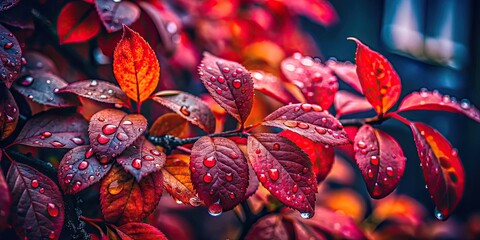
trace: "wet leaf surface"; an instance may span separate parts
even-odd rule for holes
[[[363,125],[359,130],[355,138],[354,143],[355,159],[358,166],[361,171],[369,193],[371,197],[377,199],[382,198],[388,195],[397,187],[405,169],[406,159],[400,146],[395,139],[386,133],[369,125]]]
[[[217,103],[224,108],[227,112],[241,123],[243,124],[249,115],[253,106],[254,86],[253,80],[249,72],[243,66],[238,63],[219,58],[208,53],[204,53],[204,57],[198,69],[198,72],[201,80],[207,90]]]
[[[247,162],[242,152],[234,141],[221,137],[212,138],[205,136],[196,141],[193,146],[190,161],[190,166],[192,181],[200,199],[209,207],[209,211],[211,215],[216,215],[215,208],[219,205],[223,211],[230,210],[243,200],[248,186],[248,169]]]
[[[14,131],[17,125],[19,117],[19,110],[15,100],[8,89],[4,84],[0,83],[0,140],[4,139],[11,135]]]
[[[334,60],[327,60],[326,64],[339,78],[347,84],[360,93],[363,93],[362,87],[356,71],[356,65],[349,62],[338,62]]]
[[[33,51],[28,51],[23,54],[26,64],[23,65],[22,72],[22,76],[27,75],[34,75],[37,73],[51,73],[55,75],[58,75],[58,70],[54,62],[48,57],[41,53]]]
[[[158,171],[148,175],[139,182],[135,181],[134,177],[128,173],[120,166],[114,165],[102,181],[100,191],[100,203],[105,220],[110,223],[123,224],[131,222],[139,222],[152,213],[159,201],[163,190],[163,179],[162,172]]]
[[[108,162],[113,158],[119,155],[139,137],[143,134],[147,127],[147,121],[143,115],[137,114],[128,114],[122,111],[114,109],[106,109],[96,113],[92,116],[88,130],[91,145],[96,155],[100,162],[104,163]]]
[[[336,112],[336,116],[337,118],[341,116],[342,115],[354,114],[355,113],[367,111],[373,109],[373,108],[369,102],[364,98],[348,92],[342,90],[337,92],[334,103]]]
[[[178,154],[174,154],[168,156],[162,171],[164,178],[164,186],[166,191],[174,198],[186,204],[189,204],[193,206],[197,206],[201,204],[201,201],[196,196],[195,192],[191,178],[190,165],[190,158],[188,155]]]
[[[134,3],[126,1],[97,0],[95,0],[95,5],[99,16],[105,28],[109,33],[117,31],[121,29],[123,24],[129,26],[139,18],[140,14],[140,9]]]
[[[123,240],[124,239],[128,239],[157,240],[167,240],[166,236],[158,229],[149,224],[145,223],[139,223],[131,222],[133,223],[128,223],[117,227],[117,232]]]
[[[95,6],[91,4],[81,1],[77,1],[68,3],[63,7],[59,14],[57,24],[57,31],[59,36],[59,40],[61,44],[81,42],[88,40],[94,37],[100,30],[99,17],[95,10]]]
[[[298,100],[284,87],[284,83],[279,78],[272,74],[262,71],[256,70],[251,72],[254,83],[254,89],[259,91],[285,104],[298,102]]]
[[[153,100],[159,103],[175,112],[180,116],[186,119],[193,124],[199,127],[203,130],[208,133],[213,133],[215,130],[215,118],[212,111],[206,103],[199,98],[187,93],[178,91],[162,91],[157,93],[153,96]]]
[[[116,106],[123,106],[127,107],[130,106],[130,101],[126,94],[117,86],[111,83],[105,81],[97,80],[81,80],[69,84],[65,87],[59,90],[62,92],[66,92],[75,94],[82,97],[94,100],[99,102],[106,103],[116,104]]]
[[[435,216],[440,220],[446,220],[454,210],[463,196],[465,185],[465,173],[457,152],[445,138],[439,132],[425,124],[417,122],[410,123],[421,164],[425,181],[431,196],[436,206]]]
[[[294,12],[305,16],[316,22],[321,24],[325,26],[330,26],[334,24],[339,20],[336,12],[334,7],[328,1],[322,0],[318,1],[300,0],[296,1],[282,0],[285,5]]]
[[[153,136],[169,135],[179,137],[186,137],[184,136],[188,131],[188,123],[186,119],[179,115],[175,113],[167,113],[158,118],[152,125],[149,130],[149,134]]]
[[[12,84],[20,73],[21,65],[21,61],[22,51],[19,43],[14,35],[6,28],[0,24],[0,79],[9,89]],[[0,8],[6,4],[4,3],[0,3]]]
[[[11,202],[10,190],[9,189],[6,181],[3,174],[3,172],[0,168],[0,192],[3,194],[0,194],[0,232],[8,227],[8,217],[10,212]],[[2,153],[0,150],[0,160],[2,156]]]
[[[15,143],[34,147],[57,148],[74,148],[78,146],[84,145],[89,143],[87,128],[88,128],[88,124],[79,113],[66,113],[60,110],[52,110],[50,111],[38,114],[29,119],[16,139]]]
[[[61,188],[66,194],[75,194],[94,184],[104,177],[106,173],[110,170],[112,164],[101,164],[95,157],[92,148],[88,145],[80,146],[73,149],[66,153],[60,162],[58,169],[58,181]]]
[[[334,117],[326,111],[324,111],[320,106],[313,104],[289,104],[291,105],[284,106],[278,109],[266,117],[263,125],[281,128],[282,129],[286,129],[308,138],[315,142],[332,145],[339,145],[349,143],[349,140],[347,135],[343,128],[342,124]]]
[[[13,227],[20,238],[37,239],[58,239],[61,232],[64,220],[64,209],[62,195],[56,184],[50,179],[33,168],[23,164],[13,162],[7,174],[7,179],[8,185],[11,191],[12,203],[11,214],[13,222]]]
[[[249,136],[247,148],[248,156],[250,162],[259,180],[265,188],[287,206],[295,209],[299,211],[307,217],[313,216],[315,205],[315,194],[317,191],[315,175],[312,169],[312,165],[307,154],[291,141],[279,135],[270,133],[259,133]]]
[[[267,215],[256,222],[250,230],[246,238],[248,240],[258,240],[263,239],[261,240],[283,239],[288,239],[289,234],[288,230],[285,225],[283,217],[280,215]]]

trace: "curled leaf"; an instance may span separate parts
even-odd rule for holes
[[[93,5],[82,1],[68,2],[62,9],[59,14],[57,24],[57,30],[59,38],[61,44],[80,42],[88,40],[92,38],[100,31],[100,27],[98,15],[95,11],[95,9]]]
[[[8,137],[14,132],[18,122],[19,116],[19,110],[15,100],[8,89],[4,84],[0,83],[0,141]]]
[[[120,226],[115,229],[117,229],[117,233],[120,235],[121,239],[132,239],[153,240],[167,240],[167,239],[163,233],[158,229],[146,223],[140,223],[132,222]]]
[[[436,130],[423,123],[414,122],[410,124],[411,129],[413,133],[414,138],[421,164],[425,181],[431,196],[436,206],[436,211],[435,216],[440,220],[446,220],[454,210],[463,196],[465,185],[465,173],[457,152],[445,138]]]
[[[221,137],[217,137],[213,138],[206,136],[196,141],[192,149],[190,160],[190,165],[192,181],[200,199],[208,206],[211,214],[217,214],[210,210],[219,205],[225,211],[232,209],[243,200],[248,186],[248,168],[247,163],[242,151],[239,148],[232,140]]]
[[[155,94],[152,99],[175,112],[180,116],[186,119],[193,124],[199,127],[203,130],[208,133],[213,133],[215,130],[215,118],[212,111],[209,107],[204,101],[197,97],[187,93],[178,91],[162,91]]]
[[[79,113],[66,113],[63,111],[54,110],[35,115],[34,117],[29,119],[16,139],[14,144],[20,144],[35,147],[58,148],[74,148],[78,146],[84,145],[89,143],[87,131],[88,126],[87,123]]]
[[[433,110],[453,112],[463,114],[476,121],[480,123],[480,111],[473,105],[467,100],[463,100],[458,103],[455,98],[451,97],[448,95],[442,95],[436,91],[430,92],[423,88],[420,92],[414,92],[406,96],[401,103],[397,111],[400,112],[414,110]]]
[[[104,177],[106,173],[110,170],[112,164],[101,164],[95,157],[92,148],[88,145],[80,146],[72,149],[66,153],[60,162],[58,169],[58,181],[61,188],[66,194],[75,194],[97,182]]]
[[[22,51],[19,43],[13,34],[6,28],[0,24],[0,81],[4,83],[7,88],[10,88],[12,84],[20,73],[21,65],[21,61]],[[3,3],[0,3],[0,8],[1,8]]]
[[[397,101],[401,92],[401,84],[400,79],[393,67],[384,56],[372,50],[367,46],[355,38],[348,38],[351,40],[355,41],[357,45],[356,58],[357,73],[364,93],[367,99],[372,105],[377,113],[382,114],[388,111]]]
[[[355,138],[354,144],[355,158],[357,164],[362,173],[362,176],[366,184],[368,190],[371,197],[376,199],[385,197],[393,191],[397,186],[404,172],[405,168],[406,159],[400,146],[394,138],[382,131],[374,128],[369,125],[363,125],[359,130]]]
[[[158,118],[152,125],[149,130],[149,134],[153,136],[169,135],[179,137],[184,137],[185,133],[188,132],[188,124],[186,119],[179,115],[174,113],[167,113]]]
[[[254,87],[253,81],[251,75],[243,66],[238,63],[219,58],[208,53],[204,53],[204,57],[199,67],[198,72],[201,80],[207,90],[217,103],[221,106],[232,116],[242,124],[245,122],[251,111],[253,105]]]
[[[126,94],[117,86],[111,83],[105,81],[97,80],[81,80],[69,84],[65,87],[59,90],[62,92],[66,92],[75,94],[82,97],[94,100],[98,102],[116,104],[116,106],[123,106],[127,107],[130,106],[130,101]]]
[[[140,14],[140,10],[137,5],[131,2],[127,1],[96,0],[95,1],[95,5],[99,16],[105,28],[109,33],[117,31],[121,29],[123,24],[129,26],[139,18]]]
[[[186,204],[189,204],[193,206],[197,206],[202,203],[196,196],[194,188],[192,182],[191,177],[191,173],[189,168],[190,164],[190,158],[188,155],[178,154],[174,154],[168,156],[162,171],[164,178],[164,185],[165,189],[171,196],[180,201]]]
[[[249,160],[259,180],[266,189],[274,196],[287,206],[298,210],[308,218],[314,215],[315,201],[315,194],[317,191],[315,175],[312,169],[312,165],[307,154],[291,141],[279,135],[270,133],[258,133],[248,137],[247,150]]]
[[[122,38],[115,48],[113,59],[113,69],[115,77],[121,88],[129,98],[135,101],[139,104],[147,99],[154,91],[157,87],[160,75],[160,66],[155,53],[147,42],[136,32],[124,25],[124,28]],[[132,4],[134,3],[123,1],[119,3],[115,3],[109,0],[104,1],[115,4]],[[97,5],[99,1],[97,0]],[[126,14],[130,15],[131,13]]]
[[[64,209],[62,195],[56,184],[49,178],[31,167],[20,163],[13,162],[7,174],[7,179],[8,185],[11,191],[12,203],[12,212],[13,226],[17,234],[20,238],[37,239],[58,239],[62,230],[64,219]]]
[[[343,90],[337,92],[334,103],[336,112],[336,116],[337,118],[341,116],[342,115],[346,115],[360,112],[367,111],[373,109],[370,103],[364,98],[348,92],[346,91],[341,91]]]
[[[308,138],[315,142],[332,145],[339,145],[349,143],[349,140],[347,135],[343,128],[342,124],[334,117],[326,111],[324,111],[319,105],[304,103],[306,104],[291,104],[278,109],[266,117],[263,125],[281,128],[282,129],[286,129]]]
[[[162,182],[163,180],[162,172],[160,171],[155,172],[145,177],[139,182],[135,181],[132,175],[124,171],[123,167],[116,165],[114,165],[107,175],[103,178],[100,190],[100,203],[103,215],[105,220],[110,223],[123,224],[131,222],[139,222],[152,213],[160,200],[163,188]]]

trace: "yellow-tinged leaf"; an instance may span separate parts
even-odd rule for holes
[[[158,118],[153,124],[149,131],[150,134],[154,136],[167,135],[171,135],[177,137],[186,137],[184,136],[188,131],[188,125],[187,120],[175,113],[167,113]]]

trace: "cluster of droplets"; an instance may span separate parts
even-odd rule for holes
[[[450,105],[453,107],[459,106],[462,110],[468,111],[469,110],[473,110],[468,112],[468,115],[473,118],[479,118],[480,116],[477,109],[466,99],[463,99],[459,101],[454,97],[450,97],[449,95],[442,95],[436,90],[431,91],[431,92],[427,89],[426,88],[422,88],[419,93],[418,91],[412,94],[419,94],[425,100],[420,100],[419,104],[424,105],[430,103],[438,104],[443,105]]]
[[[16,107],[11,105],[12,104],[7,104],[6,109],[5,107],[4,112],[0,112],[0,119],[5,112],[5,123],[11,123],[15,122],[15,116],[18,110]]]
[[[41,133],[37,136],[41,139],[39,140],[34,140],[33,143],[40,146],[43,146],[44,141],[46,141],[52,146],[56,148],[61,148],[65,146],[66,144],[59,139],[48,141],[56,134],[49,131],[45,131]],[[84,145],[85,141],[82,137],[78,136],[70,137],[70,141],[79,146]]]
[[[13,70],[13,75],[12,73],[7,73],[7,69],[5,68],[1,69],[3,70],[0,74],[0,78],[3,79],[12,79],[14,74],[16,74],[19,72],[15,69],[17,65],[17,64],[9,58],[5,57],[2,57],[1,59],[4,64],[4,66],[11,68],[15,68],[11,70]],[[7,51],[13,51],[14,43],[12,42],[8,42],[4,44],[3,48]],[[12,32],[7,35],[12,38],[13,36]],[[1,37],[2,40],[6,38],[5,37],[3,34]],[[19,54],[18,49],[17,51],[16,49],[15,54]],[[23,60],[22,63],[24,62]]]
[[[242,94],[246,93],[247,89],[241,87],[250,80],[248,79],[249,75],[245,74],[245,70],[241,68],[233,69],[228,68],[230,67],[221,67],[221,73],[217,76],[212,75],[205,83],[208,86],[214,88],[215,92],[220,95],[225,91],[230,91],[233,89],[240,89]],[[205,74],[203,70],[206,66],[204,64],[200,64],[198,70],[199,75],[202,76]],[[232,78],[231,84],[231,88],[225,84],[229,82],[230,78]],[[208,66],[206,68],[209,72],[213,71],[212,67]],[[222,66],[223,61],[218,61],[217,64]],[[217,82],[220,84],[216,84],[216,89],[212,86]],[[247,99],[248,102],[251,99]],[[221,86],[224,85],[226,86]]]
[[[48,202],[46,205],[46,214],[48,214],[48,217],[52,218],[56,218],[59,216],[60,212],[60,207],[56,204],[52,202]],[[33,190],[37,190],[38,188],[38,192],[41,194],[43,194],[45,193],[45,189],[42,187],[40,187],[41,178],[37,179],[35,179],[31,180],[30,185]],[[51,239],[55,238],[56,233],[53,231],[51,231],[48,236]]]

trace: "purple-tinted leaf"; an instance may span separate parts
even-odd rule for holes
[[[97,182],[110,170],[112,164],[102,164],[94,157],[93,150],[88,144],[84,146],[80,146],[73,149],[66,153],[60,163],[58,169],[58,179],[61,189],[67,194],[74,194],[79,192]]]
[[[248,137],[248,142],[247,149],[249,160],[259,180],[268,191],[286,205],[290,207],[298,210],[307,217],[311,217],[314,213],[315,203],[315,194],[317,191],[315,175],[312,169],[312,165],[307,154],[291,141],[279,135],[270,133],[258,133]]]
[[[22,71],[22,75],[29,75],[41,73],[51,73],[57,75],[58,75],[58,71],[54,63],[51,59],[44,55],[38,52],[30,51],[25,53],[24,54],[23,56],[26,62],[27,63],[23,65]]]
[[[248,187],[245,194],[245,200],[254,194],[255,194],[259,186],[259,182],[257,178],[254,170],[250,163],[248,161],[249,177]]]
[[[337,118],[343,115],[356,113],[366,111],[373,109],[373,108],[369,102],[363,97],[358,96],[354,94],[350,93],[346,91],[341,90],[335,95],[335,99],[334,103],[336,112],[336,116]]]
[[[216,214],[215,210],[220,206],[225,211],[232,209],[243,200],[248,186],[248,168],[246,160],[242,152],[236,144],[236,143],[229,139],[220,137],[213,138],[206,136],[199,139],[193,146],[190,161],[190,165],[192,181],[200,199],[208,206],[210,214]]]
[[[17,125],[19,116],[19,112],[18,107],[13,97],[8,89],[4,84],[0,83],[0,141],[6,138],[11,135],[14,131]]]
[[[282,215],[274,214],[276,215],[268,215],[258,220],[252,227],[248,233],[245,239],[250,240],[259,240],[288,239],[289,234],[288,230],[285,225],[284,221],[285,221]]]
[[[25,75],[18,79],[12,87],[18,92],[30,100],[47,106],[58,107],[66,107],[75,106],[79,105],[77,99],[71,95],[65,94],[60,93],[60,89],[65,87],[69,84],[59,77],[53,74],[46,72],[37,72],[31,75]]]
[[[282,71],[288,80],[296,85],[300,89],[307,99],[307,102],[320,105],[322,108],[327,109],[331,106],[334,100],[334,96],[338,89],[338,85],[337,78],[332,74],[330,69],[308,56],[303,56],[299,53],[295,53],[292,57],[287,58],[282,61],[281,66]]]
[[[213,133],[215,130],[215,118],[211,110],[206,103],[199,98],[190,94],[184,92],[176,91],[162,91],[155,94],[152,99],[175,112],[193,124],[199,127],[208,133]]]
[[[351,63],[347,62],[340,63],[333,60],[330,60],[326,62],[327,66],[334,71],[335,74],[342,80],[354,89],[360,93],[363,93],[361,84],[356,71],[356,65]]]
[[[171,196],[180,201],[186,204],[189,204],[193,206],[198,206],[202,203],[197,197],[195,192],[191,178],[190,165],[190,158],[188,155],[178,154],[174,154],[168,156],[164,166],[161,170],[164,176],[164,186],[167,191]]]
[[[109,33],[117,31],[121,29],[123,24],[129,26],[139,18],[140,14],[140,10],[137,5],[131,2],[127,1],[98,0],[95,0],[96,9],[102,22],[106,29]]]
[[[146,217],[151,214],[156,207],[161,197],[163,189],[163,179],[162,172],[158,171],[148,175],[139,182],[135,181],[132,175],[128,173],[120,166],[114,165],[107,175],[103,178],[100,189],[100,203],[105,220],[110,223],[123,224],[130,222],[136,222],[141,221]]]
[[[117,86],[111,83],[105,81],[97,80],[84,80],[82,81],[78,81],[71,83],[67,86],[61,89],[60,88],[60,92],[67,92],[75,94],[79,96],[94,100],[99,102],[115,104],[117,107],[124,106],[126,107],[130,106],[130,101],[126,94]]]
[[[2,0],[0,3],[0,11],[4,11],[9,9],[13,7],[19,3],[21,1],[19,0]]]
[[[298,100],[284,87],[284,83],[279,78],[272,74],[257,70],[251,72],[254,83],[254,88],[259,91],[285,104],[298,102]]]
[[[31,14],[32,7],[30,1],[16,1],[19,2],[19,3],[17,7],[6,10],[8,11],[3,11],[0,15],[0,22],[15,27],[22,29],[34,29],[34,25],[33,18]]]
[[[123,166],[126,171],[133,175],[138,183],[144,177],[148,175],[153,172],[160,170],[164,165],[166,160],[166,156],[163,152],[158,150],[153,144],[142,136],[141,136],[134,141],[132,145],[127,148],[121,155],[116,158],[117,162]]]
[[[440,220],[446,220],[457,206],[463,195],[465,184],[465,173],[457,152],[451,145],[448,140],[437,131],[425,124],[416,122],[410,124],[414,137],[423,172],[424,178],[431,196],[436,206],[435,216]]]
[[[355,223],[353,219],[341,213],[327,208],[321,207],[317,207],[315,212],[315,216],[311,219],[307,220],[302,220],[307,224],[315,228],[317,228],[328,233],[332,235],[337,239],[366,239],[366,238],[359,226]]]
[[[398,112],[408,111],[413,110],[433,110],[453,112],[463,114],[476,121],[480,123],[480,111],[473,105],[468,102],[468,100],[464,100],[457,102],[454,98],[447,95],[442,95],[436,91],[430,92],[423,88],[420,92],[414,92],[408,95],[404,98],[397,111]]]
[[[113,158],[119,155],[140,136],[141,136],[146,129],[147,125],[147,120],[141,114],[128,114],[122,111],[114,109],[105,109],[94,114],[91,119],[88,130],[91,144],[94,151],[97,157],[101,163],[107,163]]]
[[[11,199],[10,192],[2,171],[0,167],[0,192],[3,194],[0,194],[0,232],[8,227],[8,218],[10,210],[11,203]],[[3,151],[0,151],[0,160],[2,156]]]
[[[134,239],[149,240],[167,240],[167,239],[163,233],[158,229],[153,226],[146,223],[140,223],[132,222],[120,226],[116,228],[117,232],[121,237],[121,239],[129,239],[136,240]]]
[[[7,174],[7,179],[8,185],[11,191],[12,203],[12,212],[13,226],[18,236],[22,239],[58,239],[61,232],[64,220],[64,209],[62,195],[56,184],[50,179],[36,170],[26,165],[13,162]]]
[[[278,109],[266,117],[263,125],[286,129],[308,138],[316,142],[332,145],[339,145],[349,143],[349,140],[347,135],[343,128],[342,124],[333,116],[319,106],[314,104],[289,104],[291,105],[284,106]]]
[[[242,124],[245,122],[251,111],[253,104],[254,89],[253,87],[254,83],[250,74],[243,66],[238,63],[219,58],[208,53],[204,53],[204,56],[198,70],[201,80],[208,91],[217,103]]]
[[[16,144],[21,144],[35,147],[58,148],[74,148],[89,143],[87,128],[88,124],[80,114],[76,113],[67,113],[57,110],[37,114],[33,118],[29,119],[18,136],[15,141]]]
[[[21,66],[21,61],[22,51],[20,45],[14,35],[7,29],[0,24],[0,81],[4,83],[8,88],[10,88],[20,72]],[[2,7],[2,3],[0,3],[0,8]]]
[[[369,125],[363,125],[359,130],[355,138],[354,143],[355,159],[358,166],[361,171],[368,190],[371,197],[377,199],[385,197],[393,191],[397,186],[404,172],[405,168],[406,159],[400,146],[394,138],[382,131],[374,128]]]

